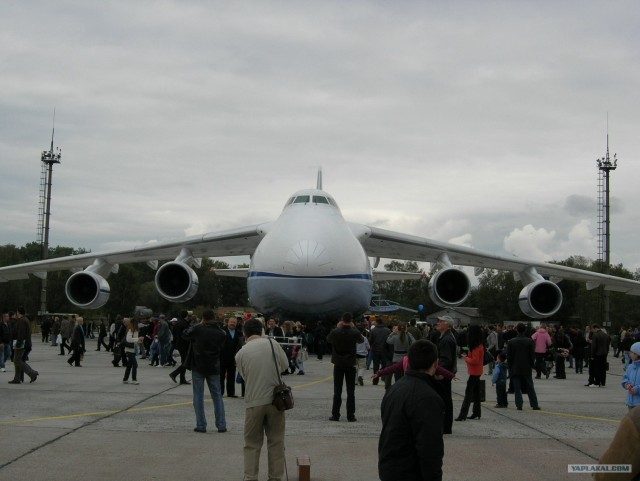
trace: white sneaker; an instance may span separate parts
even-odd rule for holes
[[[127,380],[123,380],[124,385],[125,384],[129,384],[129,381]]]
[[[139,385],[139,382],[137,381],[131,381],[130,384],[137,385]]]
[[[4,368],[0,368],[0,372],[6,372],[6,369]]]

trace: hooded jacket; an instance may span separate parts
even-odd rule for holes
[[[627,392],[627,397],[626,406],[633,406],[640,409],[640,359],[631,363],[627,368],[622,380],[622,386],[626,391],[630,383],[634,387],[636,391],[635,395],[628,391]]]

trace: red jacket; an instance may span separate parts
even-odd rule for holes
[[[465,359],[467,366],[469,375],[481,376],[483,374],[484,356],[484,352],[485,350],[484,345],[480,344],[480,345],[470,351]]]

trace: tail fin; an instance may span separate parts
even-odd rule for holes
[[[316,189],[321,190],[323,190],[322,185],[322,167],[320,167],[318,168],[317,181],[317,185]]]

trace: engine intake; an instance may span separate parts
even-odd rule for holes
[[[170,302],[179,303],[185,302],[193,298],[197,292],[199,285],[199,280],[197,275],[194,270],[183,262],[173,261],[166,263],[159,268],[156,274],[155,279],[156,288],[161,296]]]
[[[526,285],[519,294],[519,305],[522,312],[526,315],[535,319],[548,317],[554,315],[561,307],[563,297],[560,289],[555,283],[545,280],[539,280]]]
[[[442,307],[452,307],[457,306],[463,303],[469,295],[471,287],[471,283],[467,275],[462,271],[454,267],[450,267],[439,270],[431,278],[428,287],[429,294],[434,303]]]
[[[94,272],[88,271],[81,271],[70,276],[65,285],[65,292],[68,299],[71,303],[80,308],[87,309],[97,309],[101,307],[108,301],[110,294],[110,287],[106,279]]]

